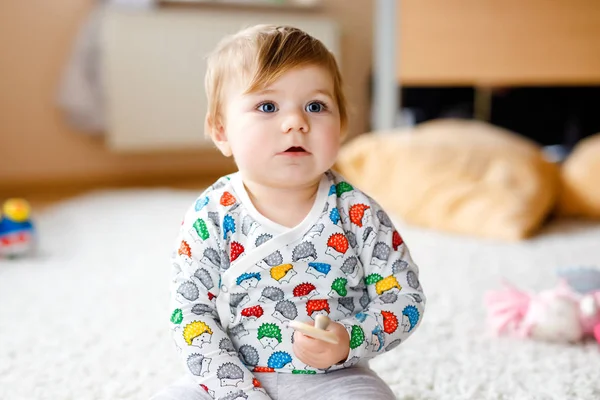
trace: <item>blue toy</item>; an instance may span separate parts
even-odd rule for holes
[[[33,250],[34,246],[34,227],[31,218],[31,209],[29,204],[25,199],[7,199],[3,205],[0,215],[0,258],[16,258],[30,254]]]

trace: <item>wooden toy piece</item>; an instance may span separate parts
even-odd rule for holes
[[[334,344],[338,344],[338,339],[334,333],[326,330],[329,325],[331,321],[327,316],[323,315],[318,315],[315,320],[315,327],[298,321],[290,321],[290,326],[294,329],[302,333],[315,339],[321,340],[330,343]]]

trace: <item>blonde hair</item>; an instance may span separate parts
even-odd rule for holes
[[[333,96],[339,111],[341,128],[344,136],[347,125],[347,106],[342,86],[342,78],[334,56],[320,41],[301,30],[290,26],[257,25],[241,31],[222,40],[207,60],[207,71],[205,79],[205,85],[208,101],[207,121],[209,118],[213,123],[221,122],[223,106],[224,90],[226,83],[236,79],[249,82],[246,93],[251,93],[267,86],[276,80],[282,75],[293,68],[311,65],[321,66],[329,72],[333,81],[334,92]]]

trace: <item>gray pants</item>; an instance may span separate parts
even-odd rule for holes
[[[285,373],[254,373],[262,386],[273,400],[349,400],[396,400],[395,395],[383,380],[374,372],[366,367],[353,367],[325,374],[309,375],[297,375]],[[187,375],[155,395],[151,400],[212,400],[210,396],[195,382],[191,376]]]

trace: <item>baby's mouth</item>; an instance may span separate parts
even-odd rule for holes
[[[297,153],[300,152],[306,152],[306,150],[301,147],[298,147],[294,146],[289,148],[285,151],[286,153],[291,152]]]

